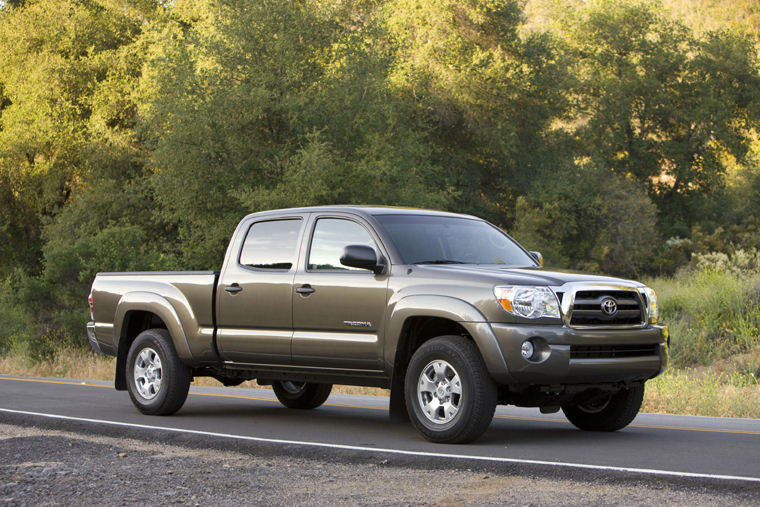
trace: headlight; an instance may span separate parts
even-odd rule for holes
[[[509,313],[523,318],[534,319],[543,317],[560,318],[559,303],[553,291],[546,287],[514,286],[498,286],[494,288],[494,293],[503,308]]]
[[[656,294],[654,290],[648,287],[638,289],[645,297],[647,309],[648,322],[651,324],[656,324],[658,321],[659,315],[658,311],[657,298]]]

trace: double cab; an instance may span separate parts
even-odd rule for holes
[[[171,415],[183,406],[193,377],[210,376],[229,386],[253,379],[272,388],[283,406],[296,409],[314,409],[326,401],[334,384],[390,388],[390,416],[411,421],[424,437],[434,442],[461,443],[477,439],[489,426],[497,404],[538,407],[544,412],[562,411],[573,424],[586,431],[612,431],[628,426],[640,409],[646,381],[662,373],[668,361],[668,327],[659,324],[655,291],[640,283],[617,278],[545,270],[539,252],[529,252],[496,226],[474,216],[415,209],[379,207],[328,206],[259,212],[244,217],[233,234],[220,271],[99,273],[93,282],[89,298],[91,321],[86,325],[89,342],[96,351],[116,357],[115,389],[127,390],[136,408],[147,415]]]

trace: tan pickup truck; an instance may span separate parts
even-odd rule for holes
[[[94,280],[89,299],[92,321],[87,324],[87,335],[94,350],[117,357],[115,389],[128,390],[134,404],[144,414],[169,415],[182,408],[193,376],[211,376],[228,386],[252,379],[272,386],[279,400],[288,408],[313,409],[326,401],[333,383],[390,388],[390,416],[409,419],[424,436],[434,442],[459,443],[475,440],[488,428],[497,404],[539,407],[545,412],[563,411],[571,422],[583,430],[612,431],[629,425],[640,409],[645,382],[663,371],[668,361],[668,327],[659,325],[655,292],[640,283],[614,278],[543,270],[540,253],[527,251],[498,228],[477,217],[415,209],[333,206],[269,211],[247,215],[235,229],[220,272],[99,273]]]

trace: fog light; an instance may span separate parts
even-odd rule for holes
[[[527,340],[522,343],[521,350],[521,354],[524,359],[529,360],[533,357],[534,351],[534,344],[529,340]]]

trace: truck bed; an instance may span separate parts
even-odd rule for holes
[[[217,360],[213,344],[215,325],[214,305],[215,301],[215,290],[218,272],[212,271],[166,271],[164,272],[114,272],[98,273],[93,283],[91,295],[94,301],[95,338],[98,346],[103,353],[113,355],[118,354],[119,338],[122,332],[121,326],[116,330],[113,322],[125,322],[124,327],[128,326],[131,318],[138,319],[142,316],[137,311],[130,315],[130,301],[138,304],[149,299],[170,314],[176,314],[181,325],[180,332],[184,335],[186,348],[178,347],[177,354],[184,359],[194,363]],[[125,315],[126,319],[119,318],[117,311]]]

